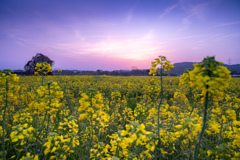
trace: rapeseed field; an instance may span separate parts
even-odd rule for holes
[[[180,77],[162,77],[161,74],[164,70],[169,71],[174,67],[164,56],[160,56],[152,64],[150,74],[161,76],[141,77],[97,76],[44,76],[52,70],[48,64],[37,64],[35,76],[18,77],[9,70],[5,70],[0,73],[0,128],[1,146],[0,159],[42,160],[47,159],[53,160],[60,159],[77,160],[81,159],[108,160],[118,160],[177,159],[240,159],[240,78],[231,78],[230,72],[212,57],[207,57],[200,64],[194,64],[195,70],[188,70]]]

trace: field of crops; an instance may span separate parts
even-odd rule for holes
[[[198,159],[240,159],[240,78],[232,78],[227,84],[223,82],[213,90],[202,90],[203,84],[195,85],[187,82],[187,73],[180,77],[155,77],[125,77],[103,76],[39,76],[19,77],[12,75],[0,74],[0,105],[1,111],[0,115],[1,159],[109,159],[113,160],[122,159],[194,159],[197,152]],[[199,137],[201,133],[203,122],[207,122],[200,142]],[[200,148],[196,152],[195,147]],[[221,86],[226,86],[224,90]]]

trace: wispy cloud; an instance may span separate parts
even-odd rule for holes
[[[192,47],[192,49],[197,50],[202,48],[203,45],[204,47],[204,43],[201,39],[200,41],[195,42],[197,43]]]
[[[232,37],[232,38],[240,36],[240,32],[235,32],[237,33],[226,34],[222,35],[224,34],[221,34],[211,37],[219,41],[224,40],[226,38]]]
[[[126,17],[124,21],[127,23],[131,22],[131,21],[133,17],[133,9],[130,9],[129,12],[128,12]]]
[[[186,24],[186,22],[189,23],[190,19],[190,18],[194,17],[198,19],[204,19],[206,13],[206,9],[207,7],[210,3],[211,2],[206,2],[208,3],[198,4],[193,6],[189,6],[186,11],[186,8],[185,11],[187,12],[188,16],[184,18],[183,19],[183,24]]]
[[[208,9],[209,5],[213,3],[213,1],[207,2],[205,3],[195,4],[194,5],[192,1],[188,2],[190,1],[179,1],[179,4],[183,10],[184,10],[187,15],[187,16],[182,19],[182,23],[183,25],[179,30],[181,31],[187,29],[189,25],[190,25],[193,18],[195,18],[199,20],[204,20],[208,11]]]
[[[94,20],[89,20],[89,24],[93,26],[104,27],[116,27],[117,25],[117,23],[116,22],[103,20],[97,19],[92,19]]]
[[[233,22],[223,23],[215,26],[218,27],[225,26],[229,26],[233,25],[240,24],[240,21],[236,21],[238,22]]]
[[[178,37],[170,39],[169,38],[170,41],[175,40],[180,40],[192,38],[198,37],[202,37],[204,35],[192,35],[183,37]]]
[[[178,51],[176,50],[160,50],[157,52],[162,53],[168,53]]]
[[[162,18],[169,13],[178,6],[178,3],[175,4],[169,7],[164,10],[164,13],[163,13],[158,17]]]

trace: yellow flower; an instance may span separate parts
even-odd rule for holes
[[[145,131],[147,130],[142,130],[142,133],[146,135],[148,135],[152,133],[153,132]]]
[[[47,147],[44,151],[44,154],[47,155],[50,151],[49,147],[48,149]]]
[[[74,151],[72,150],[70,150],[69,153],[74,153]]]
[[[17,142],[18,140],[18,138],[16,137],[12,139],[12,142]]]
[[[137,136],[135,132],[131,137],[131,138],[134,142],[137,138]]]
[[[210,156],[212,152],[213,151],[208,150],[207,152],[208,156]]]
[[[150,148],[150,149],[153,153],[155,149],[155,145],[153,143]]]
[[[168,153],[169,152],[164,151],[161,147],[160,151],[161,149],[161,154],[163,154],[164,155]]]
[[[153,67],[156,67],[156,62],[151,62],[151,66]]]
[[[122,131],[121,136],[123,137],[127,135],[129,133],[127,131],[123,130]]]
[[[176,125],[175,128],[180,129],[184,126],[181,125]]]
[[[18,137],[18,139],[24,139],[24,136],[21,134],[19,134]]]
[[[51,144],[51,142],[47,142],[42,146],[47,146],[45,147],[50,148]]]
[[[32,132],[34,129],[32,126],[27,129],[29,132]]]
[[[53,147],[51,151],[51,153],[55,152],[57,148],[55,147]]]
[[[63,145],[62,149],[66,150],[64,149],[68,148],[68,145]]]
[[[145,129],[145,125],[142,123],[139,127],[140,130],[144,130]]]
[[[28,128],[28,124],[26,122],[23,126],[24,128]]]
[[[10,158],[13,159],[17,156],[15,155],[14,155]]]
[[[23,132],[23,136],[24,135],[28,136],[29,135],[27,131],[28,130],[23,130],[22,134]]]
[[[163,67],[164,71],[170,71],[171,68],[175,68],[174,67],[171,63],[170,65],[171,62],[167,60],[165,56],[158,56],[160,57],[154,60],[156,61],[151,62],[151,66],[150,70],[149,75],[151,75],[155,76],[157,71],[160,69],[155,67],[157,67],[157,65],[160,65],[162,69]]]

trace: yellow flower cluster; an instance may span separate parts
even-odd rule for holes
[[[46,62],[41,62],[43,63],[37,63],[35,69],[34,75],[38,75],[40,72],[41,75],[45,74],[45,75],[49,73],[50,72],[52,72],[52,69],[50,64]]]
[[[105,113],[102,110],[103,104],[102,95],[99,93],[94,96],[95,97],[90,98],[86,93],[82,93],[82,98],[79,100],[80,106],[78,110],[81,114],[79,116],[79,120],[87,119],[92,120],[96,120],[98,116],[99,117],[101,116]]]
[[[155,76],[157,71],[158,71],[158,70],[163,68],[165,72],[166,71],[170,71],[171,68],[175,68],[174,67],[173,63],[172,65],[171,62],[167,60],[165,56],[159,56],[159,58],[155,59],[156,60],[151,63],[151,67],[150,70],[149,75],[151,75]],[[161,66],[157,68],[156,68],[159,64]]]
[[[30,154],[29,151],[26,155],[26,157],[24,156],[19,159],[22,160],[38,160],[38,155],[34,155],[36,156]],[[10,158],[16,158],[14,157],[16,156],[12,157]]]
[[[190,77],[189,72],[193,70],[189,69],[186,69],[183,74],[183,75],[180,76],[179,81],[179,86],[181,86],[185,84],[188,84],[190,81]]]
[[[224,64],[215,60],[215,57],[206,57],[199,65],[198,63],[194,64],[194,70],[189,72],[190,76],[190,85],[191,87],[195,87],[196,85],[197,89],[203,90],[201,91],[204,93],[208,92],[207,91],[213,94],[218,94],[219,91],[221,91],[227,87],[228,87],[228,81],[231,79],[230,72],[226,67],[220,66],[218,66]]]
[[[9,80],[9,82],[16,82],[14,83],[19,82],[19,76],[18,78],[17,74],[15,74],[10,70],[4,70],[0,72],[0,84],[3,85],[6,83],[6,80]]]
[[[11,142],[17,142],[21,144],[19,145],[22,145],[26,143],[26,139],[29,139],[29,137],[32,142],[31,136],[32,138],[32,132],[34,129],[31,125],[29,128],[28,123],[26,123],[22,125],[20,124],[17,125],[12,127],[12,131],[10,135],[11,139]]]
[[[44,144],[43,146],[46,147],[44,151],[44,154],[50,158],[48,159],[67,159],[67,156],[73,153],[74,153],[74,148],[78,147],[80,145],[79,140],[80,139],[76,136],[78,132],[78,126],[75,122],[77,121],[74,118],[70,117],[68,118],[70,119],[65,119],[65,122],[61,123],[60,121],[60,125],[58,128],[58,132],[62,134],[60,135],[55,132],[50,132],[47,138],[47,140]]]
[[[33,100],[27,105],[29,106],[28,110],[33,113],[38,115],[42,115],[46,113],[47,111],[47,114],[51,115],[51,119],[57,118],[56,117],[57,111],[58,113],[62,106],[62,105],[60,102],[63,97],[63,92],[60,88],[56,82],[49,82],[43,86],[41,86],[37,89],[36,90],[35,96],[39,99],[35,100]]]
[[[134,121],[130,124],[125,126],[127,130],[122,130],[117,133],[113,134],[109,137],[111,138],[110,143],[105,145],[102,143],[100,143],[94,146],[96,148],[90,151],[94,154],[92,155],[97,154],[96,158],[97,157],[100,159],[112,159],[116,158],[125,159],[137,159],[137,157],[142,159],[147,156],[147,159],[153,159],[153,156],[150,154],[155,151],[155,146],[158,142],[154,142],[152,137],[154,136],[152,132],[148,131],[145,130],[145,125],[143,124],[139,124],[138,122]],[[139,149],[137,148],[142,148],[140,154],[141,155],[135,155],[137,154],[132,151]],[[93,155],[92,158],[94,157]]]

